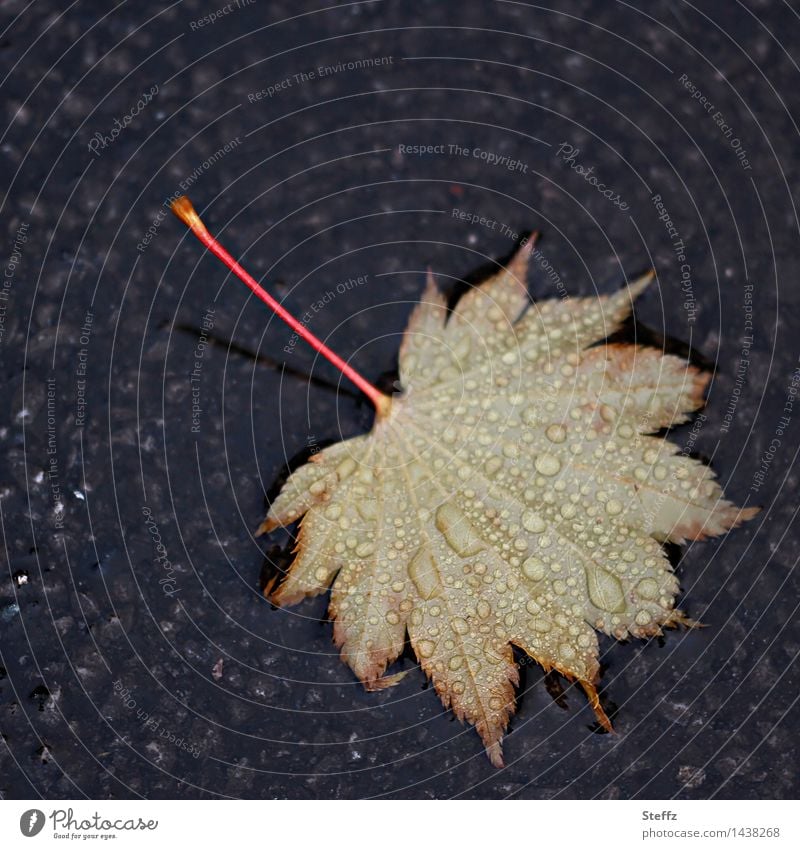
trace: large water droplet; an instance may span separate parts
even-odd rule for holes
[[[623,612],[625,608],[625,599],[622,585],[619,579],[607,570],[595,565],[586,567],[587,586],[590,599],[595,606],[609,612]]]
[[[437,508],[435,520],[437,529],[441,532],[452,549],[462,557],[468,557],[474,555],[484,548],[484,544],[462,511],[452,503],[448,502]]]
[[[423,546],[414,557],[408,567],[408,573],[420,596],[426,600],[441,595],[443,588],[431,553],[427,547]]]
[[[310,485],[309,490],[310,494],[316,497],[320,496],[325,492],[327,488],[327,484],[324,479],[316,481]]]
[[[356,462],[352,457],[348,457],[341,461],[336,468],[336,473],[339,480],[341,481],[350,476],[356,468]]]

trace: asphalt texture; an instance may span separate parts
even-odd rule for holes
[[[522,2],[200,3],[9,3],[0,8],[4,262],[0,287],[2,567],[0,571],[0,793],[3,797],[90,798],[789,798],[797,795],[797,449],[800,430],[800,305],[797,210],[800,19],[787,3],[571,2],[542,6]],[[369,430],[371,407],[203,251],[165,206],[185,190],[218,236],[279,299],[370,379],[391,388],[402,331],[429,266],[453,296],[533,229],[543,235],[529,281],[534,298],[603,294],[653,265],[659,284],[641,299],[628,336],[685,353],[714,371],[704,418],[675,429],[670,438],[711,462],[732,501],[764,507],[757,519],[724,537],[670,551],[682,583],[681,607],[708,626],[642,642],[602,639],[602,698],[618,733],[599,733],[585,698],[565,681],[523,661],[517,712],[505,743],[507,767],[492,768],[474,731],[446,712],[408,650],[395,666],[409,672],[394,689],[368,694],[336,656],[324,596],[278,611],[261,596],[262,584],[290,562],[291,532],[253,536],[287,467],[330,442]]]

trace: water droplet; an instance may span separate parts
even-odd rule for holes
[[[526,559],[522,565],[522,571],[526,578],[533,581],[541,581],[545,576],[545,565],[543,561],[537,557],[533,556]]]
[[[488,602],[482,600],[477,603],[476,609],[477,613],[480,618],[484,619],[488,618],[491,612],[491,608]]]
[[[436,647],[433,641],[426,639],[421,639],[417,645],[417,650],[422,658],[428,658],[432,656]]]
[[[408,566],[408,573],[421,598],[426,600],[441,595],[443,588],[432,556],[427,546],[422,546]]]
[[[341,507],[336,504],[331,504],[326,508],[324,512],[324,516],[328,519],[334,521],[340,518],[342,511]]]
[[[320,584],[324,584],[329,577],[329,572],[327,568],[321,566],[316,569],[314,573],[315,580]]]
[[[363,501],[356,504],[357,511],[364,520],[370,522],[376,520],[378,511],[377,506],[377,502],[373,501]]]
[[[616,576],[601,567],[595,565],[586,567],[587,586],[590,599],[597,608],[611,612],[623,612],[625,608],[625,602],[622,584]]]
[[[464,664],[464,658],[459,655],[455,655],[449,660],[448,665],[451,670],[456,671],[461,668]]]
[[[657,582],[651,578],[647,578],[640,580],[636,587],[636,591],[641,598],[647,600],[652,600],[658,597],[660,590]]]
[[[608,514],[613,516],[618,515],[622,512],[623,508],[623,504],[619,500],[615,499],[610,499],[606,504],[605,510]]]
[[[503,466],[503,462],[501,458],[496,456],[492,456],[483,464],[483,468],[486,475],[490,477],[494,476]]]
[[[342,481],[351,475],[356,468],[356,463],[354,459],[350,457],[343,460],[336,468],[336,473],[339,480]]]
[[[522,517],[522,524],[525,530],[530,533],[539,534],[544,532],[546,528],[546,523],[540,514],[533,510],[525,510]]]
[[[385,617],[387,623],[391,625],[396,625],[400,623],[400,618],[397,612],[393,611],[389,611]]]
[[[600,406],[600,416],[604,421],[609,423],[613,422],[616,417],[616,411],[611,407],[604,404]]]
[[[649,612],[645,610],[641,610],[636,614],[635,619],[635,623],[641,626],[645,626],[649,624],[652,620],[652,616]]]
[[[453,349],[453,354],[457,360],[462,361],[468,357],[471,346],[471,339],[469,335],[464,334],[454,346]]]
[[[554,455],[545,453],[538,456],[535,461],[535,468],[542,476],[554,476],[560,471],[561,467],[560,460]]]
[[[325,492],[327,488],[327,484],[325,480],[318,480],[311,484],[309,488],[310,495],[317,497],[321,495]]]
[[[460,617],[454,617],[451,623],[452,628],[457,634],[462,635],[467,634],[469,630],[469,626],[466,620]]]
[[[555,423],[550,425],[545,432],[547,438],[554,443],[562,443],[566,440],[567,434],[566,428],[563,425]]]
[[[362,558],[366,558],[372,555],[375,550],[375,545],[371,542],[363,542],[356,547],[355,552],[358,557]]]
[[[435,522],[438,530],[444,535],[445,539],[452,549],[462,557],[472,556],[484,548],[484,544],[462,511],[451,502],[440,505],[436,512]]]

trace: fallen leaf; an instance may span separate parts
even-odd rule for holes
[[[713,537],[755,515],[757,508],[740,509],[725,500],[711,470],[652,433],[684,421],[701,406],[708,376],[680,358],[637,345],[596,344],[617,330],[653,276],[648,275],[611,296],[529,302],[525,281],[531,241],[508,264],[484,284],[469,291],[450,314],[432,278],[411,318],[399,355],[403,392],[376,421],[371,433],[327,447],[291,475],[260,528],[263,533],[302,518],[293,564],[281,584],[267,594],[276,605],[289,605],[332,588],[330,612],[341,657],[370,690],[396,682],[383,674],[403,649],[406,636],[445,706],[477,727],[492,764],[503,766],[501,740],[514,708],[518,674],[511,645],[521,648],[547,671],[555,670],[582,685],[601,725],[612,728],[598,700],[598,630],[620,639],[658,635],[663,627],[691,621],[673,606],[679,587],[661,544]]]

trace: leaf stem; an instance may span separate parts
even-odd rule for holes
[[[391,407],[391,398],[377,389],[358,372],[329,348],[290,313],[255,280],[208,231],[187,196],[182,196],[171,202],[171,211],[186,224],[199,241],[225,265],[261,300],[296,333],[337,368],[371,400],[375,407],[378,417],[384,417]]]

